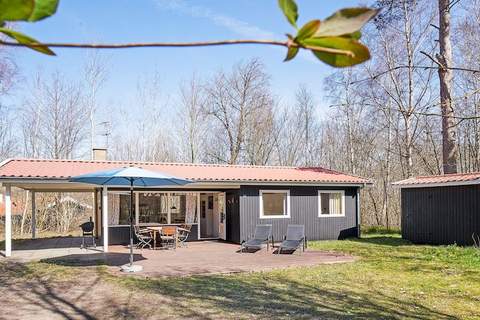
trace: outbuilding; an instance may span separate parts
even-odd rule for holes
[[[450,174],[434,176],[421,176],[396,182],[392,185],[401,189],[401,226],[403,238],[419,244],[448,244],[471,245],[479,241],[480,231],[480,173],[466,173],[464,174]]]

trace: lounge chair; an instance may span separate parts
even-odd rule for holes
[[[256,249],[258,250],[262,249],[263,245],[266,244],[267,246],[267,252],[269,249],[269,245],[271,240],[273,246],[272,228],[272,224],[267,224],[263,225],[256,225],[254,237],[250,239],[241,243],[241,252],[244,252],[244,250],[252,249]]]
[[[152,243],[153,242],[153,238],[151,233],[152,232],[146,229],[141,229],[137,224],[134,228],[135,236],[137,237],[138,241],[136,245],[137,248],[142,249],[146,247],[147,245],[151,250],[152,248],[151,242]]]
[[[305,231],[305,225],[288,225],[287,229],[287,233],[283,241],[280,245],[277,252],[279,255],[283,251],[295,251],[301,246],[303,251],[305,251],[306,242]]]

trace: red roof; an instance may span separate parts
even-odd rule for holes
[[[165,163],[120,161],[61,160],[33,159],[12,159],[4,162],[0,167],[0,179],[11,178],[40,179],[67,179],[72,176],[98,171],[128,166],[136,166],[153,171],[157,171],[199,182],[277,182],[322,183],[364,184],[370,182],[366,179],[319,167],[304,168],[300,167],[226,165],[216,164]]]
[[[404,187],[411,186],[417,186],[421,187],[422,186],[449,185],[476,184],[476,183],[480,184],[480,172],[475,172],[473,173],[449,174],[430,176],[421,176],[407,179],[393,183],[394,186]]]

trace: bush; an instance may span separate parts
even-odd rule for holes
[[[364,234],[400,234],[402,229],[394,227],[387,228],[383,226],[361,226],[361,232]]]

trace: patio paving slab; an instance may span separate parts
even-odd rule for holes
[[[174,250],[166,250],[134,249],[134,263],[143,266],[143,271],[134,274],[143,277],[160,277],[220,274],[243,272],[265,271],[293,267],[312,266],[322,264],[345,263],[354,261],[355,257],[338,253],[312,250],[308,250],[301,253],[297,252],[293,254],[274,254],[271,249],[268,253],[265,249],[254,253],[239,253],[240,245],[218,241],[201,241],[188,243],[187,247],[181,247]],[[129,249],[125,246],[110,246],[110,253],[103,253],[100,247],[88,249],[80,249],[80,243],[78,239],[58,240],[54,243],[60,247],[55,247],[49,239],[45,239],[43,249],[14,251],[11,259],[24,262],[37,260],[65,265],[80,266],[95,266],[101,264],[109,265],[109,270],[115,274],[126,275],[120,271],[119,267],[129,262]],[[22,247],[26,247],[29,242],[22,242]],[[31,241],[44,242],[43,238]],[[37,248],[42,248],[42,245],[37,245]]]

